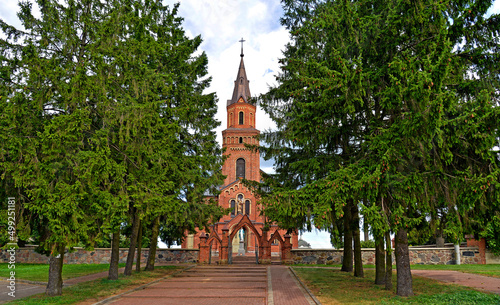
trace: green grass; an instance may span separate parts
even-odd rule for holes
[[[94,303],[107,297],[113,295],[118,294],[133,288],[150,282],[173,273],[177,270],[184,267],[172,266],[157,266],[154,271],[143,271],[139,273],[133,272],[132,276],[126,277],[121,273],[117,281],[111,281],[105,278],[78,284],[68,287],[63,288],[63,292],[62,296],[50,297],[41,294],[6,303],[9,304],[29,305],[48,304],[57,305],[76,304],[80,302],[87,301]]]
[[[490,264],[486,265],[472,264],[466,264],[464,265],[411,265],[411,269],[416,270],[450,270],[462,272],[467,273],[472,273],[480,275],[495,277],[500,278],[500,264]],[[320,264],[316,265],[308,264],[297,264],[292,266],[297,267],[301,266],[306,267],[326,267],[341,268],[341,264],[334,264],[330,265]],[[375,268],[375,265],[364,265],[363,267],[366,269],[371,269]],[[392,269],[396,270],[396,266],[394,264]]]
[[[418,270],[451,270],[482,275],[500,278],[500,264],[477,265],[475,264],[468,264],[464,265],[411,265],[411,269]]]
[[[383,286],[374,285],[374,275],[375,273],[373,269],[365,269],[365,278],[355,278],[352,274],[333,269],[294,267],[294,269],[300,277],[324,305],[331,304],[500,304],[500,296],[492,294],[482,293],[463,286],[444,284],[434,280],[417,277],[413,277],[413,289],[415,296],[407,298],[402,298],[395,295],[396,275],[393,276],[393,283],[394,291],[386,291]]]
[[[10,271],[15,271],[16,279],[20,279],[32,281],[47,282],[48,280],[49,264],[23,264],[19,263],[15,265],[15,269],[8,269],[8,264],[3,262],[0,266],[0,277],[7,278],[10,276]],[[81,276],[105,271],[109,270],[109,264],[64,264],[62,274],[63,280]],[[126,265],[124,264],[120,264],[120,268]]]

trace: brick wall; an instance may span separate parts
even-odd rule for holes
[[[74,252],[64,254],[64,264],[108,264],[110,260],[111,249],[107,248],[98,248],[91,251],[78,248],[76,248]],[[155,263],[195,263],[198,261],[199,249],[157,249]],[[33,247],[25,247],[16,250],[16,263],[48,263],[48,257],[35,252]],[[119,263],[125,263],[128,253],[128,248],[120,248]],[[6,263],[11,255],[4,250],[0,250],[0,261]],[[146,248],[142,250],[141,262],[146,263],[146,260],[149,254],[149,249]]]
[[[343,252],[341,249],[292,249],[292,261],[296,264],[341,264]],[[454,248],[410,248],[410,264],[456,264]],[[481,260],[479,248],[475,247],[463,247],[460,249],[461,253],[461,264],[479,264]],[[375,249],[362,249],[362,254],[363,264],[375,264]],[[393,254],[393,260],[395,264],[395,257]]]

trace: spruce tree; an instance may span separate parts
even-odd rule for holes
[[[300,225],[312,218],[316,224],[339,232],[337,222],[353,211],[351,201],[361,202],[363,212],[379,236],[385,236],[390,250],[389,231],[396,233],[397,293],[402,296],[412,295],[407,232],[425,220],[441,202],[446,202],[446,232],[459,241],[466,227],[482,231],[488,227],[478,214],[496,209],[498,174],[498,127],[493,123],[498,117],[498,61],[497,59],[498,16],[483,17],[492,1],[419,1],[410,3],[406,1],[305,1],[284,1],[285,15],[283,22],[290,31],[292,41],[287,47],[281,60],[283,72],[277,76],[278,85],[262,97],[263,107],[277,124],[278,130],[265,135],[268,146],[262,150],[276,160],[277,174],[268,179],[271,192],[262,192],[266,215],[284,225]]]
[[[38,1],[42,17],[34,18],[30,2],[20,2],[20,17],[26,30],[18,30],[1,21],[1,26],[8,39],[1,40],[2,68],[2,138],[2,173],[13,176],[14,182],[28,194],[26,209],[39,217],[40,228],[43,232],[40,242],[41,250],[50,255],[50,271],[47,295],[61,295],[62,283],[61,274],[63,257],[66,250],[78,245],[91,247],[105,235],[119,233],[120,224],[127,220],[127,212],[132,211],[130,218],[155,220],[162,215],[168,215],[172,221],[195,223],[201,227],[214,217],[220,217],[222,210],[202,200],[203,191],[220,184],[221,151],[215,140],[214,128],[219,124],[214,118],[216,107],[216,95],[203,93],[210,81],[207,75],[207,58],[205,54],[194,55],[201,42],[201,37],[187,38],[181,26],[182,18],[176,16],[178,5],[170,8],[157,1],[102,1],[87,0],[62,3],[55,1]],[[110,277],[116,277],[116,264],[111,264]],[[202,213],[185,213],[186,205]]]

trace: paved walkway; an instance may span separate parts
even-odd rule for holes
[[[412,270],[412,275],[420,276],[433,279],[444,282],[449,283],[461,285],[471,287],[477,289],[500,294],[500,278],[491,277],[468,273],[458,272],[460,271],[438,270]]]
[[[316,304],[303,288],[299,284],[287,266],[231,265],[233,266],[198,266],[182,273],[176,277],[164,279],[151,285],[100,302],[97,304],[130,305],[151,304],[166,305],[175,304],[226,305],[307,305]]]
[[[47,282],[38,282],[24,281],[16,280],[15,298],[8,295],[10,291],[7,287],[7,285],[2,285],[0,288],[0,304],[9,301],[15,300],[37,294],[45,293]],[[108,271],[101,272],[92,274],[69,279],[63,280],[64,287],[88,281],[106,277],[108,276]],[[120,268],[119,273],[123,272],[124,268]],[[3,282],[7,284],[7,281]]]

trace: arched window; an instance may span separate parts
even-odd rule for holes
[[[231,217],[234,217],[235,215],[235,200],[231,200],[230,205],[231,203]]]
[[[239,112],[239,125],[243,125],[244,123],[244,114],[243,112]]]
[[[241,137],[240,136],[239,141],[240,144],[243,143],[243,137]]]
[[[245,178],[245,160],[242,158],[238,158],[236,162],[236,178]]]
[[[247,200],[245,202],[245,213],[246,215],[250,215],[250,202],[251,201]]]

